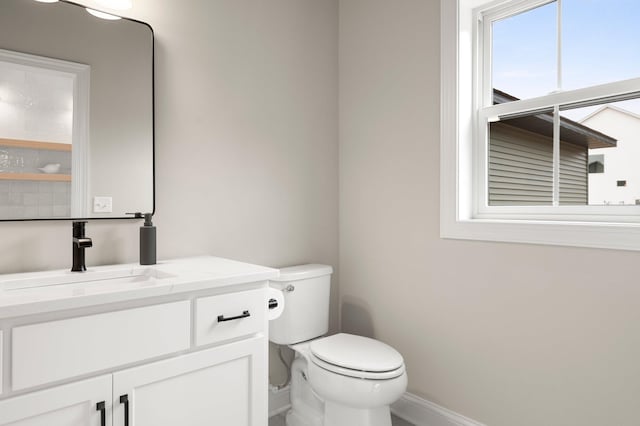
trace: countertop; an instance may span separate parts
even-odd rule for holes
[[[93,267],[84,272],[73,272],[62,270],[0,275],[0,319],[125,301],[209,289],[228,287],[241,284],[263,281],[278,277],[279,271],[275,269],[211,256],[203,256],[160,261],[155,265],[145,266],[135,263]]]

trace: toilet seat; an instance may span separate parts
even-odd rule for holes
[[[344,376],[375,380],[387,380],[401,376],[405,371],[403,358],[394,348],[379,341],[360,336],[341,333],[312,341],[309,346],[311,362],[324,369]]]
[[[385,372],[372,372],[350,369],[332,364],[326,362],[312,355],[310,360],[317,366],[331,372],[344,376],[369,380],[387,380],[396,378],[405,373],[405,369],[404,365],[397,369]]]

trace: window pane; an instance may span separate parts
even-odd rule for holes
[[[502,92],[517,99],[529,98],[548,94],[557,88],[557,2],[553,2],[534,9],[493,22],[492,29],[492,86],[495,91]]]
[[[588,186],[587,200],[578,203],[576,198],[561,198],[561,204],[618,205],[635,205],[640,203],[640,133],[640,100],[632,100],[570,110],[561,112],[561,116],[574,118],[572,130],[569,126],[561,127],[561,139],[570,140],[573,145],[571,152],[575,153],[580,152],[580,159],[587,159],[582,165]],[[561,189],[576,188],[577,172],[565,169],[565,173],[561,174],[560,185]],[[572,158],[577,171],[578,165],[575,154]],[[563,118],[563,122],[569,122],[568,118]]]
[[[621,80],[640,77],[640,49],[637,44],[640,37],[640,0],[562,0],[562,57],[563,89],[574,89]]]
[[[553,114],[549,112],[529,115],[503,120],[489,124],[488,203],[493,206],[505,205],[510,206],[541,205],[551,205],[553,193]]]

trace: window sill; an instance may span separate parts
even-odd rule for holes
[[[640,250],[640,225],[636,224],[561,222],[545,221],[472,219],[466,220],[447,220],[444,216],[441,225],[441,238],[533,244],[554,245],[625,250]]]

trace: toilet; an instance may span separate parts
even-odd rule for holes
[[[296,352],[291,369],[291,407],[286,416],[286,426],[391,426],[390,405],[406,391],[407,376],[402,355],[390,346],[374,339],[344,333],[323,337],[328,332],[331,266],[314,264],[281,268],[279,278],[272,279],[270,286],[282,291],[285,299],[284,309],[280,317],[270,322],[269,340],[279,345],[287,345]]]

